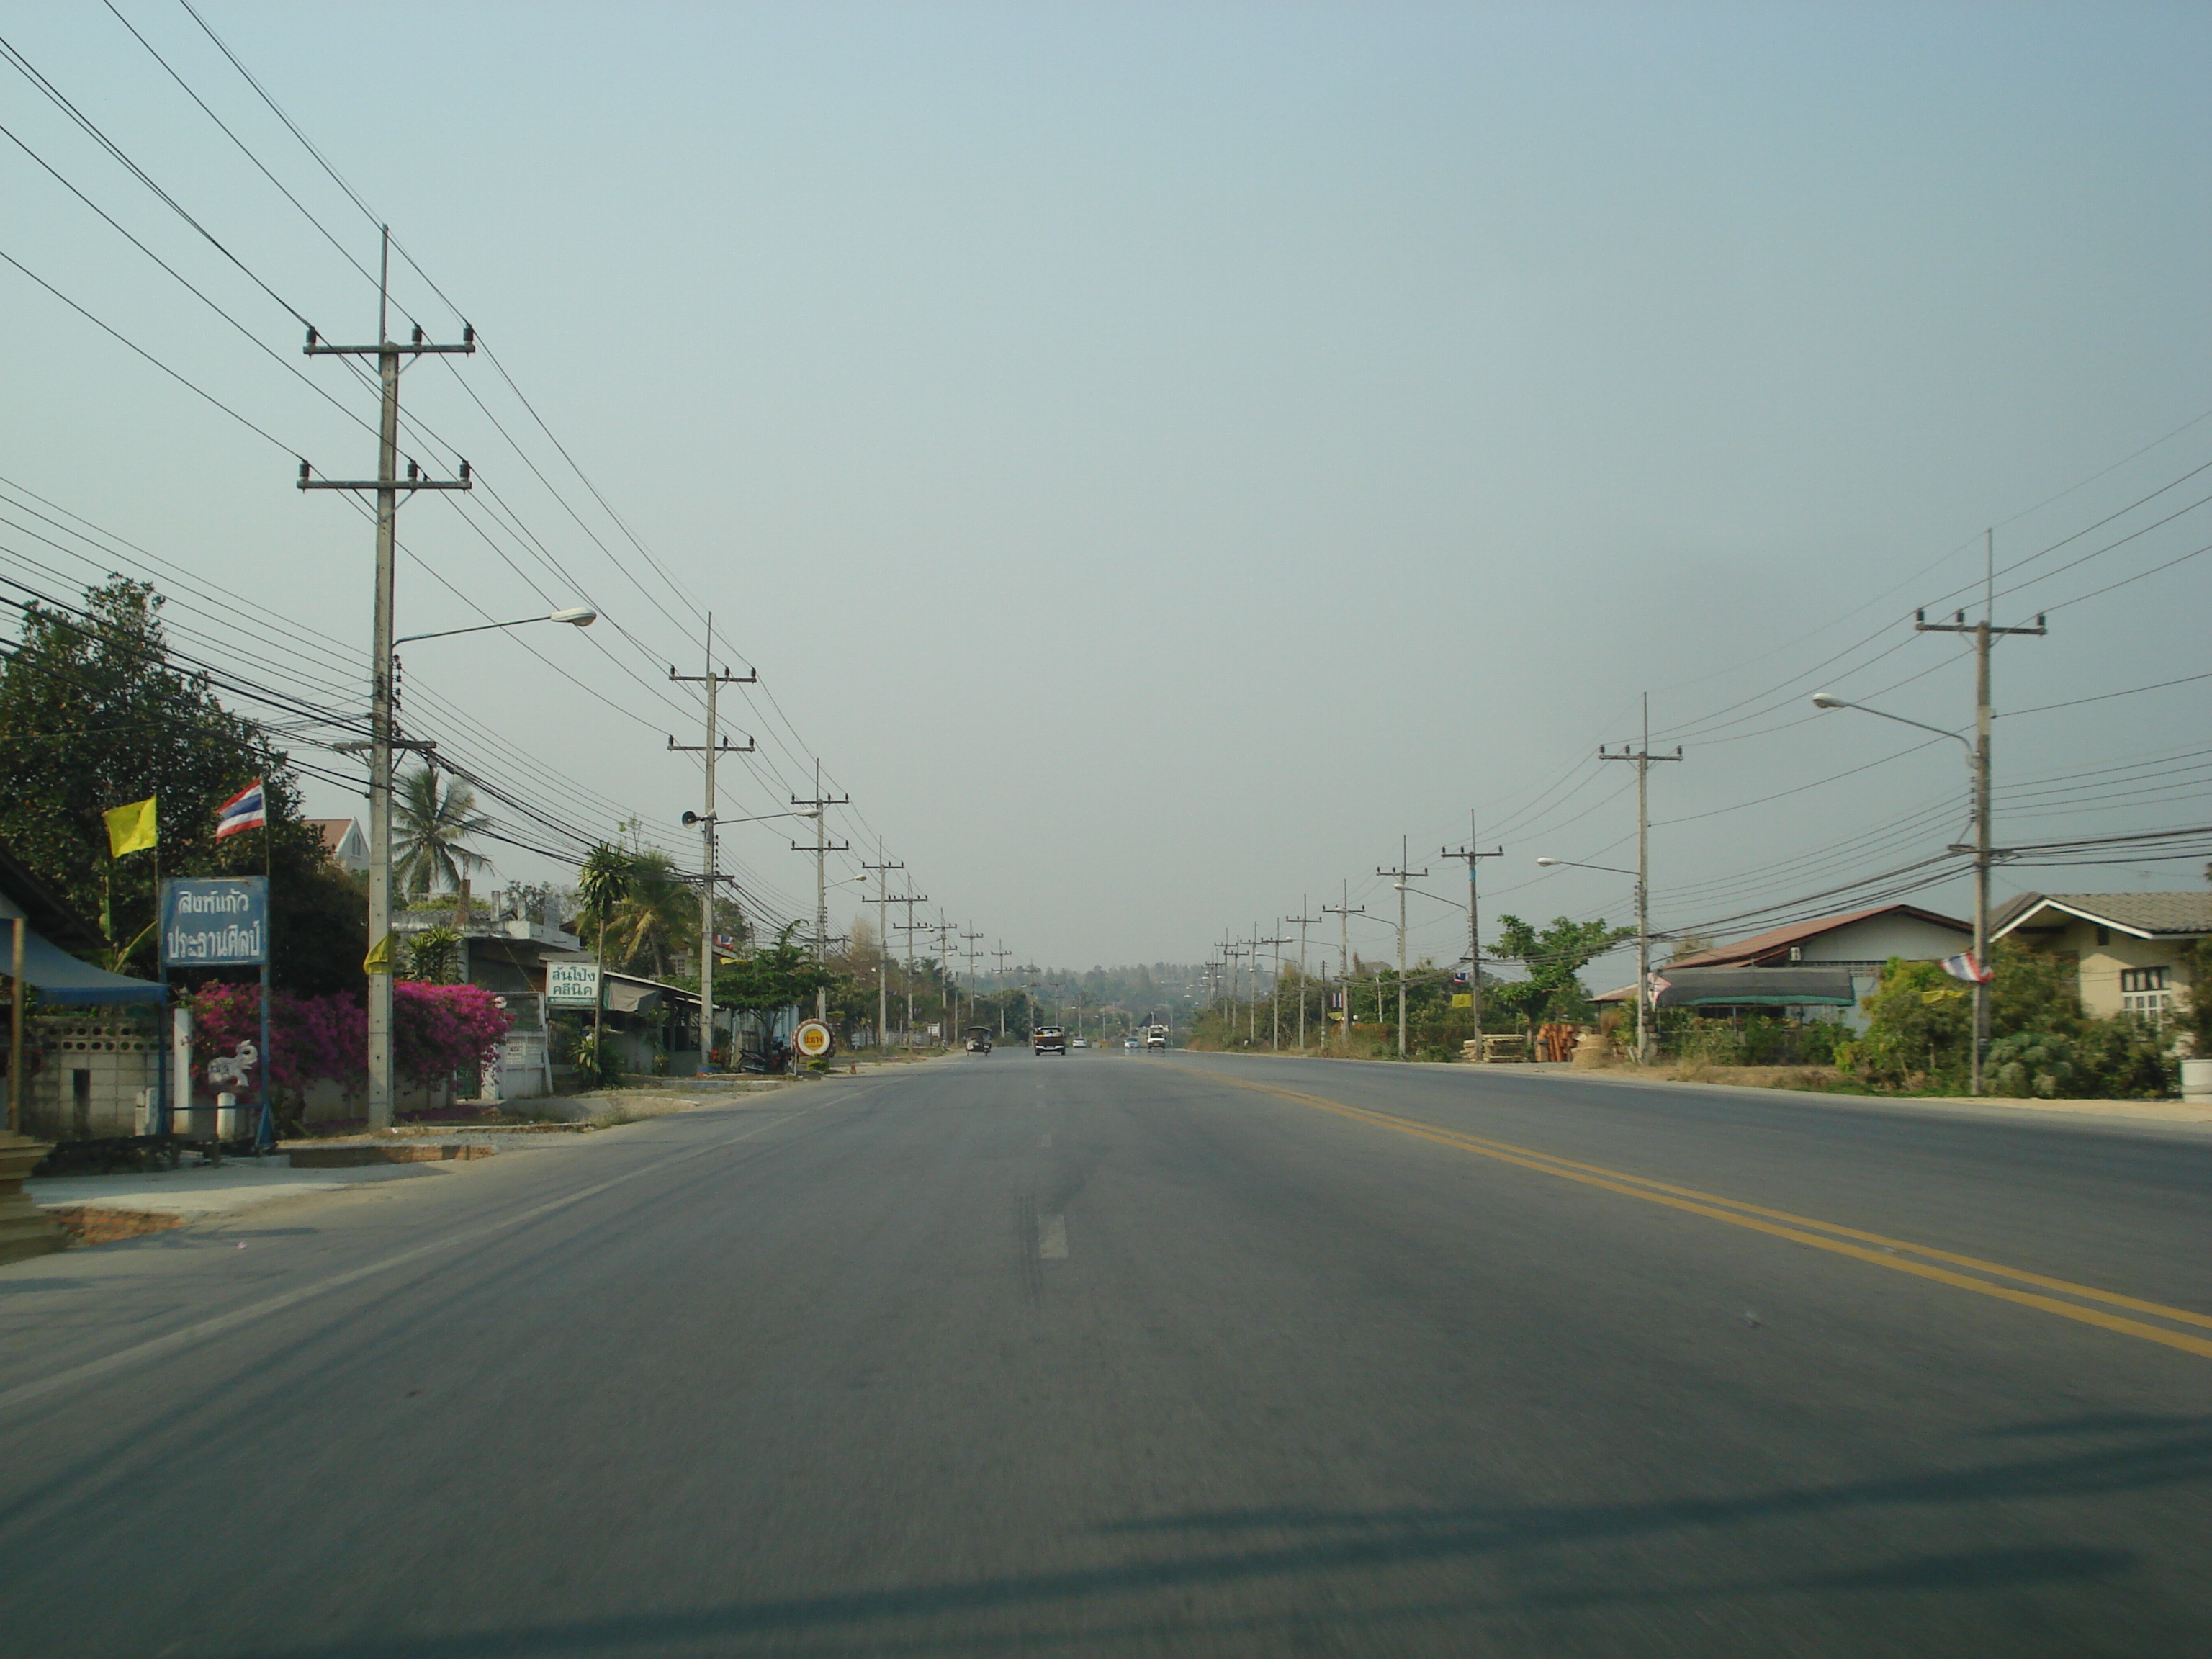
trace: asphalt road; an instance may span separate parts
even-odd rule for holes
[[[2016,1122],[1449,1068],[1005,1050],[634,1126],[580,1145],[0,1271],[0,1649],[10,1653],[360,1659],[760,1654],[2166,1656],[2212,1650],[2211,1138],[2110,1126]]]

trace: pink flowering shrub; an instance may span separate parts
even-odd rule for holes
[[[435,1081],[456,1072],[475,1074],[498,1056],[512,1020],[492,993],[475,985],[439,985],[400,981],[394,984],[394,1065],[401,1073],[420,1082]]]
[[[434,1083],[457,1072],[473,1074],[496,1056],[511,1021],[491,993],[474,986],[434,986],[401,981],[394,986],[394,1062],[400,1074],[418,1083]],[[301,998],[280,991],[271,999],[270,1074],[278,1091],[297,1097],[317,1080],[332,1079],[350,1091],[363,1087],[366,1079],[367,1016],[364,1003],[341,994]],[[240,1040],[259,1043],[259,988],[254,985],[211,984],[191,996],[195,1027],[193,1077],[204,1088],[208,1058],[233,1054]],[[242,1094],[258,1089],[258,1079]]]

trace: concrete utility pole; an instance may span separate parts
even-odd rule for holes
[[[817,860],[817,907],[814,955],[817,966],[825,963],[828,943],[826,855],[830,851],[849,851],[849,843],[830,843],[826,837],[826,806],[849,804],[849,796],[825,797],[821,793],[819,761],[815,763],[817,793],[812,799],[792,798],[793,806],[808,808],[817,824],[817,836],[811,847],[793,842],[792,849],[813,852]],[[826,1019],[826,987],[817,988],[816,1018]]]
[[[947,921],[941,907],[933,931],[938,934],[939,970],[945,1014],[941,1039],[950,1044],[957,1020],[957,980],[951,964],[953,954],[952,941],[957,926]]]
[[[1392,871],[1377,867],[1376,875],[1392,877],[1398,896],[1397,950],[1398,1008],[1396,1052],[1401,1060],[1407,1056],[1406,1024],[1407,925],[1406,896],[1408,878],[1425,878],[1429,872],[1425,867],[1417,872],[1406,867],[1407,849],[1406,838],[1401,838],[1401,866]]]
[[[1994,846],[1991,802],[1993,708],[1991,696],[1990,650],[1995,637],[2002,635],[2044,636],[2047,632],[2045,616],[2039,614],[2033,627],[1996,627],[1992,622],[1994,592],[1993,532],[1985,532],[1985,611],[1982,621],[1967,625],[1961,610],[1950,624],[1926,623],[1923,611],[1916,612],[1916,631],[1972,635],[1976,655],[1976,736],[1972,752],[1974,840],[1970,850],[1973,853],[1975,869],[1974,957],[1978,975],[1990,974],[1988,957],[1991,869],[1999,851]],[[1974,981],[1970,1092],[1977,1097],[1983,1093],[1984,1059],[1990,1036],[1990,982],[1984,977]]]
[[[1479,896],[1477,883],[1478,860],[1483,857],[1502,856],[1502,847],[1488,852],[1477,851],[1474,843],[1474,813],[1470,808],[1470,837],[1468,842],[1458,850],[1442,847],[1439,855],[1466,860],[1468,874],[1468,907],[1470,980],[1470,1006],[1476,1040],[1476,1060],[1483,1059],[1481,1015],[1481,955],[1479,937]]]
[[[895,898],[890,902],[903,903],[907,910],[907,920],[894,925],[906,933],[908,948],[905,959],[905,1043],[910,1048],[913,1045],[915,956],[914,951],[915,934],[931,927],[927,921],[917,923],[914,918],[914,908],[917,903],[927,902],[928,895],[910,894]]]
[[[1364,907],[1350,907],[1348,901],[1348,879],[1343,883],[1342,902],[1337,907],[1323,906],[1323,915],[1334,914],[1340,915],[1340,946],[1339,964],[1340,994],[1343,1005],[1340,1013],[1340,1031],[1343,1052],[1348,1057],[1351,1051],[1350,1041],[1352,1004],[1351,987],[1352,959],[1348,943],[1348,918],[1351,914],[1364,914]]]
[[[1303,1058],[1306,1045],[1306,1006],[1308,993],[1308,926],[1322,921],[1322,917],[1310,917],[1304,914],[1310,901],[1308,896],[1302,895],[1300,915],[1284,918],[1286,921],[1294,922],[1300,926],[1298,962],[1300,978],[1298,1005],[1297,1048]]]
[[[703,838],[700,958],[701,1070],[713,1070],[714,1030],[714,915],[718,882],[717,852],[718,795],[716,787],[716,759],[720,753],[752,752],[757,745],[751,738],[741,748],[718,736],[717,694],[721,684],[757,684],[757,672],[740,676],[713,669],[712,615],[707,614],[705,672],[700,676],[679,675],[672,665],[668,674],[672,682],[705,684],[705,740],[702,745],[680,745],[670,734],[667,746],[672,752],[699,752],[704,755],[704,805],[696,817]],[[694,821],[695,815],[686,813],[686,823]]]
[[[981,932],[963,932],[958,936],[967,943],[967,947],[960,953],[968,963],[969,988],[969,1004],[972,1018],[975,1002],[979,995],[979,978],[975,965],[984,953],[975,948],[975,943],[987,935]]]
[[[1279,1052],[1281,1030],[1279,984],[1281,961],[1281,945],[1290,942],[1286,935],[1255,939],[1255,944],[1274,946],[1274,964],[1270,983],[1271,1016],[1271,1051]],[[1256,957],[1255,953],[1255,1004],[1256,1000]]]
[[[388,226],[381,227],[378,342],[373,346],[324,345],[312,326],[307,331],[306,354],[375,357],[382,394],[377,477],[372,481],[317,480],[304,459],[300,465],[298,488],[374,491],[377,502],[372,638],[372,734],[369,743],[370,862],[368,906],[368,1121],[371,1132],[388,1130],[393,1119],[392,1026],[394,948],[391,933],[392,860],[392,764],[394,749],[409,746],[398,742],[394,717],[395,545],[396,518],[402,489],[470,489],[471,483],[469,462],[461,459],[456,480],[426,479],[410,459],[403,481],[398,468],[399,383],[404,357],[410,363],[423,355],[474,354],[476,343],[472,325],[465,325],[460,344],[428,344],[419,325],[407,345],[391,341],[388,330],[390,234]]]
[[[998,959],[997,979],[998,983],[997,996],[1000,1016],[1000,1036],[1002,1044],[1008,1037],[1006,998],[1008,991],[1006,962],[1012,953],[1004,949],[1002,938],[998,947],[990,953]]]
[[[862,865],[863,871],[878,878],[879,916],[878,957],[879,1009],[876,1039],[878,1048],[887,1046],[888,975],[890,957],[888,948],[889,906],[896,901],[889,893],[888,872],[905,870],[902,862],[884,861],[883,842],[879,835],[878,863]]]
[[[1643,696],[1643,740],[1638,750],[1611,753],[1601,744],[1599,753],[1601,760],[1632,761],[1637,768],[1638,816],[1638,853],[1636,896],[1638,915],[1638,1048],[1639,1065],[1650,1065],[1652,1057],[1650,1017],[1652,1008],[1650,963],[1648,811],[1648,767],[1654,762],[1680,762],[1684,756],[1679,744],[1672,755],[1652,755],[1649,746],[1649,693]]]

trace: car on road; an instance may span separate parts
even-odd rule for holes
[[[1067,1050],[1067,1043],[1064,1028],[1055,1025],[1036,1027],[1032,1033],[1033,1052],[1036,1054],[1056,1054],[1065,1057]]]
[[[1121,1047],[1126,1050],[1133,1052],[1141,1052],[1144,1047],[1143,1040],[1134,1035],[1124,1038]]]
[[[1087,1040],[1079,1036],[1069,1039],[1069,1047],[1075,1048],[1084,1048],[1090,1046]]]

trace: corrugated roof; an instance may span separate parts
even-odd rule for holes
[[[1972,935],[1972,924],[1912,905],[1899,903],[1778,927],[1735,943],[1676,959],[1662,966],[1662,973],[1671,969],[1740,964],[1751,962],[1761,956],[1863,921],[1900,913]]]
[[[1992,932],[2001,933],[2018,925],[2045,905],[2057,905],[2088,918],[2124,929],[2151,935],[2184,935],[2212,933],[2212,890],[2201,889],[2179,891],[2142,891],[2110,893],[2031,894],[2007,908],[2008,913]]]

